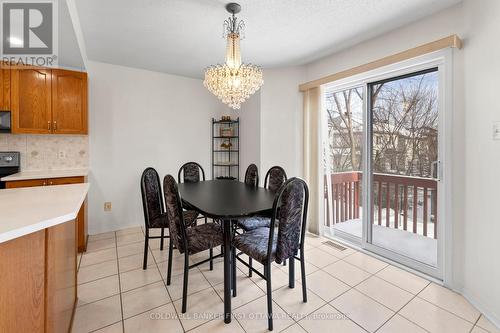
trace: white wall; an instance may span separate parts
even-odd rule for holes
[[[286,170],[288,177],[298,176],[302,176],[302,95],[298,89],[298,85],[305,79],[304,67],[290,67],[288,68],[264,70],[264,78],[265,82],[261,92],[261,113],[260,117],[261,137],[260,144],[262,177],[264,177],[268,169],[275,165],[281,166]]]
[[[149,166],[155,167],[162,178],[165,174],[170,173],[177,177],[177,171],[184,162],[197,160],[204,168],[210,178],[210,164],[211,118],[227,113],[227,109],[203,87],[201,80],[193,79],[95,62],[89,62],[90,102],[90,177],[91,187],[89,197],[89,233],[93,234],[110,230],[114,230],[144,223],[140,193],[139,181],[143,169]],[[105,201],[112,201],[112,212],[104,212],[103,205]]]
[[[466,24],[468,33],[464,50],[465,58],[465,145],[466,157],[464,161],[465,167],[465,224],[463,245],[465,249],[464,294],[481,309],[487,312],[500,328],[500,266],[498,256],[500,252],[500,199],[500,142],[492,139],[492,121],[500,121],[500,109],[498,96],[500,72],[500,47],[498,43],[498,33],[500,29],[500,0],[487,0],[477,1],[469,0],[465,2]]]
[[[242,104],[240,110],[231,110],[227,113],[233,118],[240,117],[240,180],[243,181],[246,169],[251,163],[256,164],[259,169],[259,173],[262,173],[260,168],[261,162],[260,146],[261,140],[261,131],[260,122],[261,112],[260,108],[261,102],[261,96],[260,91],[258,91]]]

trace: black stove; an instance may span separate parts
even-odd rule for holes
[[[20,172],[20,152],[0,152],[0,178]],[[5,182],[0,181],[0,189],[5,189]]]

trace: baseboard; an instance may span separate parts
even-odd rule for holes
[[[470,291],[466,288],[464,288],[461,293],[470,303],[488,319],[491,323],[497,327],[497,329],[500,329],[500,318],[498,317],[500,314],[496,314],[490,309],[481,302],[474,297]]]
[[[111,225],[101,225],[97,227],[99,228],[90,228],[90,225],[89,228],[89,235],[94,235],[102,233],[111,232],[124,229],[136,227],[140,227],[144,225],[144,223],[140,224],[134,223],[135,224]]]

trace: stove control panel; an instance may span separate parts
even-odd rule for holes
[[[20,156],[19,152],[0,152],[0,167],[19,167],[20,165]]]

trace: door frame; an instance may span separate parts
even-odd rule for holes
[[[364,249],[443,281],[446,285],[452,283],[453,241],[452,208],[451,210],[452,196],[451,178],[452,172],[452,162],[453,86],[453,50],[448,48],[379,68],[330,83],[322,86],[322,93],[324,89],[339,91],[360,86],[364,86],[363,115],[364,126],[363,137],[363,154],[362,170],[363,174],[362,186],[364,190],[372,186],[371,167],[371,147],[369,107],[367,95],[369,83],[416,72],[435,67],[438,68],[439,85],[438,108],[438,157],[441,162],[438,171],[438,222],[437,230],[438,234],[438,249],[437,268],[422,263],[407,257],[377,246],[370,243],[371,231],[371,221],[366,220],[371,218],[371,205],[366,204],[371,202],[371,191],[363,190],[362,197],[363,226],[361,243],[357,245]],[[324,209],[320,210],[321,217],[324,213]]]

